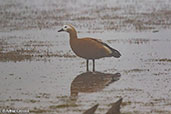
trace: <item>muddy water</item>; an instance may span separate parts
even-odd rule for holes
[[[118,0],[98,1],[94,0],[88,1],[69,1],[66,5],[66,1],[44,0],[31,1],[27,0],[8,0],[4,1],[0,1],[0,32],[0,109],[18,109],[29,110],[31,114],[37,113],[48,114],[80,114],[95,104],[100,104],[95,114],[104,114],[110,108],[110,104],[116,101],[122,96],[123,102],[121,106],[121,112],[124,114],[143,114],[141,113],[167,114],[171,113],[171,85],[170,81],[171,69],[171,55],[170,51],[171,47],[171,32],[170,25],[171,21],[169,17],[170,15],[171,5],[169,0],[162,1],[148,0],[141,1],[135,0]],[[78,57],[73,53],[69,45],[69,38],[67,33],[56,33],[64,23],[70,23],[76,26],[79,33],[79,37],[89,36],[101,39],[112,47],[120,51],[122,55],[120,59],[110,58],[100,59],[96,61],[96,73],[86,72],[85,60]]]

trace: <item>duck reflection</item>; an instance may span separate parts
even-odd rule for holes
[[[79,75],[72,81],[71,86],[71,96],[73,97],[77,97],[79,93],[88,93],[95,92],[99,91],[103,89],[110,84],[120,79],[121,74],[119,73],[111,74],[107,73],[95,72],[87,72],[83,73]]]

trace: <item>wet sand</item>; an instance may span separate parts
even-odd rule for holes
[[[39,113],[44,114],[80,114],[94,105],[99,104],[95,114],[105,114],[110,107],[112,103],[122,97],[123,101],[121,105],[121,112],[124,114],[167,114],[171,113],[171,85],[170,81],[171,69],[171,55],[170,51],[171,47],[171,31],[170,27],[171,3],[167,0],[163,1],[147,0],[140,2],[137,0],[123,1],[115,0],[116,1],[108,0],[105,2],[101,1],[97,2],[96,0],[82,2],[78,1],[74,2],[74,0],[70,1],[66,4],[66,1],[44,0],[33,1],[21,0],[16,0],[10,1],[0,1],[0,72],[0,109],[21,109],[29,110],[31,114]],[[112,58],[107,58],[96,60],[96,74],[87,73],[85,60],[76,56],[72,51],[69,45],[69,37],[67,33],[58,33],[57,31],[62,25],[68,23],[72,24],[77,28],[79,37],[89,36],[100,39],[114,48],[120,51],[122,55],[120,59]]]

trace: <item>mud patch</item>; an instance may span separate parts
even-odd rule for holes
[[[29,54],[25,54],[27,51],[27,53],[31,53],[35,51],[33,50],[22,50],[24,49],[20,50],[6,52],[0,52],[0,61],[3,62],[12,61],[17,62],[18,61],[22,61],[26,60],[31,61],[33,56]]]
[[[151,59],[148,61],[160,62],[171,62],[171,59],[167,58],[162,58],[164,59]]]
[[[48,107],[51,109],[59,109],[60,107],[60,109],[64,108],[73,107],[78,107],[78,105],[76,104],[63,104],[59,105],[53,105]]]
[[[137,72],[138,73],[143,72],[147,72],[151,70],[148,69],[133,69],[129,70],[125,70],[124,73],[128,74],[129,73],[136,73]]]
[[[73,58],[77,56],[71,54],[70,52],[64,53],[60,51],[56,52],[49,51],[48,48],[51,48],[53,46],[52,44],[48,42],[38,41],[30,41],[22,43],[23,45],[12,44],[3,42],[1,40],[0,45],[1,43],[0,52],[0,61],[2,62],[13,61],[15,62],[20,61],[24,61],[41,60],[49,60],[50,57],[58,57]],[[11,47],[12,49],[14,51],[11,51]]]
[[[136,44],[145,44],[153,42],[156,42],[160,40],[156,39],[151,39],[137,38],[133,38],[129,39],[119,39],[111,40],[107,40],[108,43],[123,43]]]

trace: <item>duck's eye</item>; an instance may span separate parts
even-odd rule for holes
[[[67,28],[67,26],[63,27],[66,28]]]

